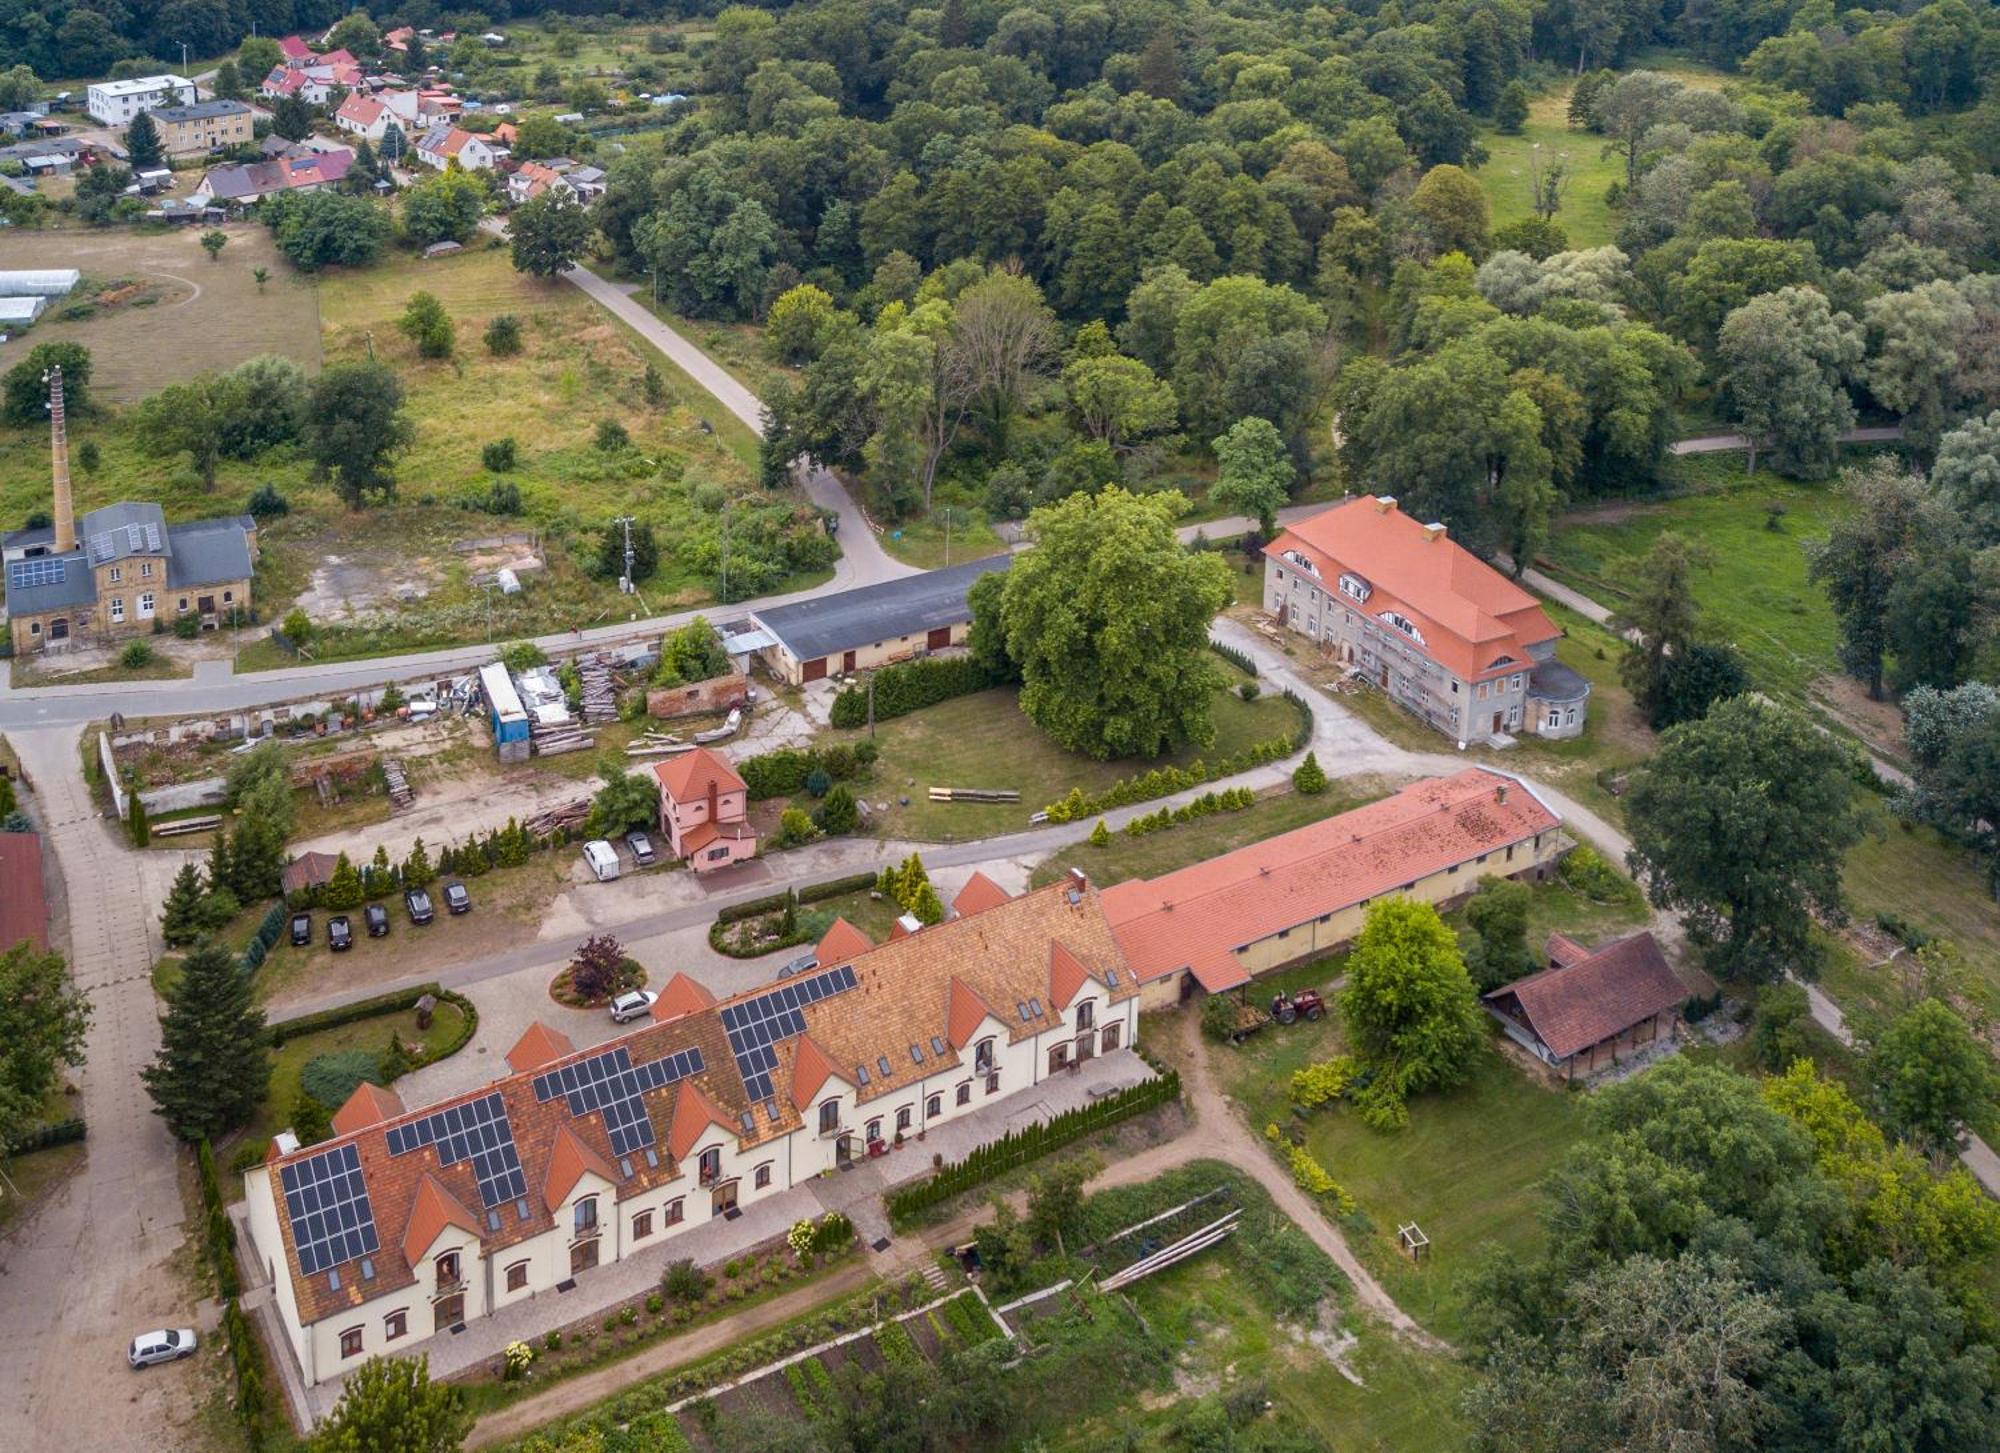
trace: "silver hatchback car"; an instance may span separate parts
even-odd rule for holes
[[[194,1329],[157,1329],[140,1334],[132,1340],[128,1353],[129,1364],[134,1370],[161,1363],[170,1362],[193,1354],[197,1348],[197,1339]]]

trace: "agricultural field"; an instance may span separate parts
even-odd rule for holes
[[[11,366],[29,347],[42,342],[75,341],[92,350],[94,394],[103,402],[126,404],[190,373],[226,369],[260,354],[282,354],[315,371],[321,357],[318,296],[312,280],[295,272],[278,254],[266,227],[236,222],[222,229],[231,239],[214,261],[198,244],[199,229],[152,232],[124,228],[52,232],[0,229],[0,268],[76,267],[85,275],[82,288],[49,310],[35,327],[0,349],[0,370]],[[0,496],[0,518],[11,520],[17,512],[9,490]],[[260,266],[269,276],[260,288],[252,271]],[[12,480],[14,471],[0,461],[0,479]],[[45,439],[40,480],[46,494]]]

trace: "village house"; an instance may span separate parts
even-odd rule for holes
[[[1484,875],[1541,880],[1569,847],[1558,816],[1525,781],[1488,768],[1470,768],[1457,774],[1413,783],[1390,797],[1152,879],[1134,879],[1106,888],[1101,896],[1106,916],[1141,986],[1143,1008],[1153,1009],[1244,986],[1253,976],[1341,947],[1360,933],[1370,903],[1394,895],[1446,908],[1473,892]]]
[[[165,151],[172,156],[198,155],[254,141],[253,109],[245,102],[217,99],[181,106],[154,107],[151,114],[158,128]]]
[[[352,150],[338,148],[320,152],[293,150],[262,162],[209,168],[189,198],[200,205],[215,204],[249,206],[280,192],[320,190],[338,185],[346,176],[354,158]]]
[[[547,165],[531,161],[521,163],[507,178],[508,202],[518,205],[553,189],[562,194],[573,195],[573,190],[564,176]]]
[[[1590,952],[1562,934],[1552,934],[1546,945],[1548,968],[1487,993],[1482,1001],[1509,1037],[1566,1082],[1618,1064],[1621,1052],[1627,1056],[1673,1033],[1682,1007],[1692,995],[1689,987],[1672,969],[1651,932],[1639,932]]]
[[[129,502],[106,506],[74,520],[67,462],[61,371],[51,377],[50,398],[54,493],[51,525],[15,531],[0,539],[6,558],[6,607],[14,653],[20,655],[151,631],[156,621],[195,615],[204,629],[249,619],[257,526],[250,516],[203,520],[168,526],[158,504]]]
[[[444,170],[455,160],[466,171],[493,170],[507,155],[506,149],[488,138],[451,126],[438,126],[424,133],[416,143],[415,154],[418,159],[435,169]]]
[[[1559,631],[1533,596],[1448,538],[1444,524],[1422,524],[1398,509],[1394,497],[1360,496],[1294,523],[1266,548],[1265,606],[1285,627],[1320,643],[1331,656],[1462,747],[1526,730],[1551,738],[1575,737],[1583,731],[1590,689],[1588,680],[1554,658]]]
[[[91,84],[87,89],[85,110],[94,120],[105,126],[125,126],[140,112],[163,106],[192,105],[199,98],[193,81],[171,73]]]
[[[758,836],[747,820],[748,789],[745,781],[722,755],[701,747],[680,756],[652,764],[661,791],[660,828],[667,837],[671,856],[686,862],[699,874],[755,857]]]
[[[777,679],[795,685],[875,667],[963,644],[972,619],[967,595],[974,580],[1008,566],[1012,557],[1000,555],[750,613],[751,633],[735,633],[726,644],[731,656],[756,654]]]
[[[373,94],[353,93],[345,98],[333,117],[337,128],[358,138],[379,144],[392,123],[407,131],[417,128],[420,99],[415,91],[384,90]]]
[[[822,943],[818,969],[720,1001],[683,973],[668,980],[645,1026],[580,1052],[560,1033],[536,1023],[507,1054],[508,1072],[475,1091],[413,1110],[391,1091],[364,1084],[334,1117],[331,1140],[281,1152],[244,1175],[249,1253],[267,1269],[286,1348],[308,1386],[519,1303],[546,1296],[551,1326],[569,1316],[555,1294],[604,1265],[644,1257],[664,1268],[682,1234],[934,1128],[1010,1103],[1033,1116],[1036,1085],[1096,1057],[1128,1052],[1137,1035],[1137,989],[1093,887],[1079,875],[875,947],[844,923]]]

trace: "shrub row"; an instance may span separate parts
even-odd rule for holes
[[[876,874],[863,872],[833,879],[799,888],[796,893],[797,902],[804,903],[815,902],[853,892],[873,889],[877,881]]]
[[[286,926],[287,910],[284,902],[277,902],[271,906],[242,954],[241,971],[246,978],[251,977],[263,963]]]
[[[1044,1123],[1033,1124],[974,1149],[965,1159],[942,1167],[931,1178],[890,1193],[885,1199],[892,1226],[904,1227],[925,1210],[1088,1135],[1180,1097],[1180,1076],[1171,1070],[1165,1074],[1061,1114]]]
[[[80,1117],[72,1117],[33,1126],[9,1140],[6,1147],[8,1155],[19,1155],[46,1148],[83,1141],[86,1137],[86,1122]]]
[[[1211,639],[1208,647],[1216,654],[1237,667],[1246,674],[1254,678],[1257,674],[1257,667],[1249,655],[1240,649]]]
[[[443,990],[435,981],[390,992],[269,1025],[272,1046],[277,1047],[294,1038],[389,1013],[412,1009],[425,994],[434,995],[440,1002],[455,1005],[461,1012],[461,1024],[453,1036],[410,1064],[411,1070],[450,1057],[468,1042],[477,1029],[478,1012],[471,1000],[454,991]]]
[[[722,908],[716,915],[716,924],[728,924],[769,913],[783,910],[792,899],[791,892],[787,891],[768,895]]]
[[[1298,716],[1293,731],[1286,737],[1269,738],[1211,766],[1200,759],[1183,768],[1168,766],[1153,769],[1136,777],[1121,779],[1099,794],[1087,797],[1080,788],[1072,788],[1069,794],[1044,808],[1050,822],[1072,822],[1090,815],[1194,788],[1210,781],[1234,776],[1303,750],[1311,736],[1312,712],[1303,698],[1288,688],[1282,694]]]
[[[197,1144],[197,1163],[206,1221],[204,1236],[205,1248],[216,1275],[219,1294],[224,1302],[222,1329],[236,1379],[237,1391],[234,1405],[252,1449],[263,1446],[267,1405],[259,1350],[238,1302],[240,1283],[234,1257],[235,1237],[224,1208],[211,1143],[205,1138]]]
[[[1211,791],[1177,808],[1161,807],[1156,812],[1127,821],[1122,831],[1129,836],[1139,836],[1181,825],[1209,815],[1244,810],[1255,804],[1255,792],[1247,787],[1236,787],[1217,792]]]
[[[874,697],[874,719],[879,723],[956,697],[973,694],[995,684],[984,665],[968,657],[920,659],[888,666],[873,672],[866,682],[847,686],[834,699],[830,720],[834,728],[849,729],[865,726],[869,719],[869,698],[871,684]]]
[[[793,794],[803,790],[815,769],[823,770],[831,781],[849,781],[865,776],[879,754],[873,741],[808,748],[783,748],[744,759],[736,764],[753,800]]]
[[[775,912],[781,912],[790,904],[805,904],[864,890],[872,890],[877,884],[876,874],[858,873],[724,907],[716,915],[715,928]],[[715,942],[716,934],[712,927],[710,941]]]

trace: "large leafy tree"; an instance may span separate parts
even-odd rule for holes
[[[1356,1098],[1366,1120],[1381,1127],[1407,1122],[1407,1096],[1457,1083],[1468,1074],[1483,1043],[1484,1019],[1457,940],[1432,906],[1396,896],[1372,903],[1347,964],[1347,984],[1339,999],[1343,1022],[1354,1055],[1373,1076]]]
[[[312,1453],[459,1453],[473,1421],[458,1389],[430,1380],[427,1356],[412,1358],[373,1357],[345,1377],[339,1401],[328,1419],[316,1429],[307,1444]]]
[[[1254,518],[1266,539],[1275,535],[1277,510],[1286,503],[1296,472],[1278,430],[1267,419],[1243,418],[1211,443],[1218,462],[1218,476],[1210,495],[1216,502]]]
[[[271,1073],[264,1014],[254,1001],[248,978],[241,972],[236,956],[224,944],[205,940],[185,958],[180,979],[169,995],[159,1056],[140,1072],[158,1112],[175,1136],[185,1141],[212,1139],[247,1122],[263,1102]]]
[[[567,192],[550,188],[513,211],[508,221],[514,268],[538,277],[554,277],[569,270],[586,253],[594,228],[589,212]]]
[[[1688,652],[1699,632],[1699,612],[1694,577],[1713,563],[1706,547],[1670,530],[1657,537],[1632,572],[1632,589],[1616,623],[1629,637],[1620,672],[1640,709],[1651,718],[1660,718],[1670,663]]]
[[[1150,757],[1186,744],[1206,746],[1215,738],[1210,705],[1219,676],[1207,658],[1208,623],[1230,598],[1228,568],[1217,556],[1184,551],[1173,528],[1187,502],[1174,491],[1135,497],[1114,485],[1096,496],[1078,494],[1035,511],[1028,522],[1035,547],[1015,559],[1000,593],[1000,616],[1009,655],[1022,672],[1021,708],[1061,746],[1095,757]]]
[[[403,227],[410,240],[421,247],[444,241],[465,242],[472,237],[491,197],[481,179],[454,163],[442,171],[431,174],[403,192],[399,200]]]
[[[1139,439],[1172,428],[1179,408],[1171,385],[1158,377],[1143,361],[1117,354],[1077,357],[1065,368],[1064,377],[1072,407],[1088,435],[1119,452]]]
[[[1854,424],[1855,414],[1846,386],[1863,357],[1864,337],[1861,327],[1845,314],[1834,311],[1823,294],[1814,288],[1788,287],[1753,299],[1727,316],[1716,348],[1725,370],[1723,383],[1731,408],[1752,440],[1771,437],[1770,467],[1779,473],[1802,479],[1824,479],[1836,462],[1839,435]]]
[[[1902,292],[1887,293],[1868,301],[1863,307],[1870,343],[1864,376],[1869,388],[1881,402],[1902,415],[1906,439],[1920,449],[1936,448],[1959,393],[1960,349],[1974,321],[1974,310],[1954,284],[1939,279]]]
[[[307,453],[317,467],[331,475],[342,498],[351,509],[360,509],[371,495],[387,498],[394,490],[393,460],[414,438],[414,428],[402,410],[404,391],[393,370],[380,363],[356,361],[332,365],[314,382],[308,401],[304,430]]]
[[[628,772],[614,767],[603,774],[603,783],[593,799],[588,825],[592,835],[603,837],[618,835],[631,829],[652,827],[659,821],[660,795],[658,779],[649,771],[638,773]]]
[[[286,192],[266,200],[259,208],[261,219],[271,228],[278,247],[295,266],[306,272],[326,266],[362,266],[373,261],[390,234],[390,223],[385,210],[370,199],[322,190],[306,192]]]
[[[1982,547],[2000,543],[2000,410],[1967,420],[1942,437],[1930,477],[1933,488],[1964,522],[1974,545]]]
[[[92,359],[86,346],[65,340],[36,344],[7,371],[4,380],[4,412],[7,423],[22,425],[47,424],[49,387],[46,377],[56,366],[62,369],[66,411],[75,416],[88,410],[91,397]]]
[[[42,1118],[44,1102],[62,1066],[81,1066],[91,1011],[90,1000],[71,983],[62,957],[21,941],[0,955],[0,1149]]]
[[[1926,998],[1899,1015],[1883,1031],[1868,1056],[1868,1069],[1886,1120],[1895,1131],[1934,1156],[1942,1157],[1954,1152],[1965,1125],[1992,1113],[2000,1088],[1989,1050],[1976,1039],[1961,1017],[1939,999]]]
[[[1949,544],[1958,526],[1932,496],[1922,477],[1885,458],[1842,473],[1842,490],[1854,507],[1833,525],[1827,538],[1809,547],[1809,576],[1826,588],[1840,631],[1840,657],[1849,674],[1866,684],[1872,698],[1881,698],[1892,616],[1891,600],[1900,577],[1918,560]]]
[[[1815,915],[1836,921],[1842,916],[1841,872],[1846,851],[1858,840],[1863,827],[1854,798],[1857,765],[1851,748],[1820,730],[1795,710],[1740,695],[1717,706],[1703,719],[1670,729],[1653,761],[1636,774],[1627,803],[1631,867],[1646,883],[1654,904],[1683,912],[1691,937],[1723,975],[1768,981],[1813,965],[1810,931]]]

